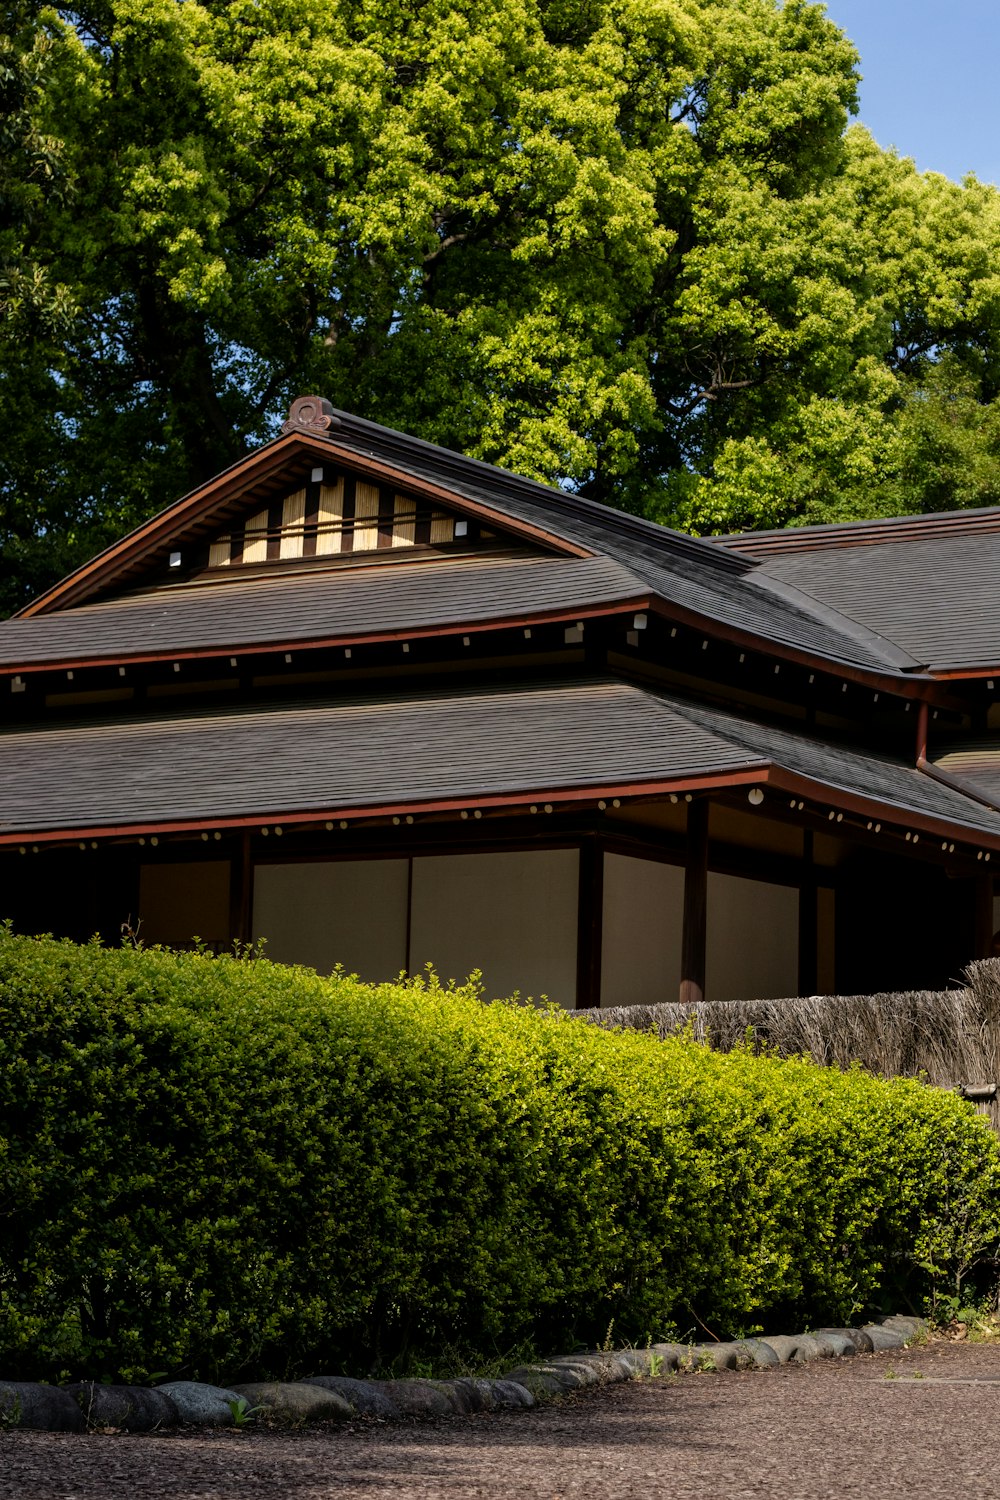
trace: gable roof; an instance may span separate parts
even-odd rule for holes
[[[297,484],[307,484],[314,467],[342,457],[359,472],[391,482],[404,477],[416,493],[432,501],[442,501],[561,555],[586,556],[586,549],[555,530],[495,510],[482,500],[469,502],[457,494],[448,493],[425,476],[396,474],[360,454],[343,453],[319,433],[290,430],[169,506],[53,586],[22,609],[14,618],[31,618],[67,607],[126,593],[158,563],[163,573],[171,551],[199,543],[210,544],[224,528],[253,514]]]
[[[583,613],[612,601],[644,597],[678,620],[746,644],[883,678],[921,672],[935,643],[894,630],[878,614],[847,607],[821,578],[768,566],[734,546],[692,537],[339,411],[314,397],[297,401],[280,437],[160,513],[37,599],[0,630],[0,663],[66,659],[71,640],[101,642],[101,654],[126,647],[128,627],[124,598],[157,565],[162,575],[171,549],[207,543],[297,484],[307,483],[315,465],[333,465],[471,516],[567,564],[560,576],[560,598]],[[377,591],[401,611],[387,628],[407,629],[406,609],[430,625],[480,620],[473,578],[455,585],[437,613],[424,614],[426,594],[421,579],[390,581],[387,567],[366,589],[343,574],[323,585],[296,573],[296,585],[283,593],[275,579],[263,581],[254,598],[241,596],[245,619],[263,640],[335,639],[339,600],[359,599],[378,614]],[[161,588],[144,603],[129,603],[137,635],[151,651],[156,636],[163,651],[196,647],[195,634],[205,631],[204,645],[248,649],[246,630],[223,620],[229,604]],[[308,624],[329,609],[332,625],[314,637]],[[544,574],[525,572],[539,587]]]
[[[762,558],[790,552],[825,551],[885,543],[942,539],[1000,532],[1000,507],[990,507],[799,526],[714,536],[706,539],[730,552],[750,558]]]

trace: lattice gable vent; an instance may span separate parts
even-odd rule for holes
[[[430,548],[464,550],[498,542],[496,534],[476,521],[407,494],[328,468],[314,471],[309,483],[234,524],[210,544],[207,568],[214,570],[294,562],[301,559],[333,559],[383,553],[398,558],[407,553]]]

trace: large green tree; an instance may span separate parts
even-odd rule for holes
[[[314,388],[346,408],[672,523],[706,531],[988,500],[996,496],[1000,418],[994,413],[1000,216],[994,189],[921,176],[846,123],[855,100],[856,52],[819,5],[800,0],[197,0],[92,0],[58,11],[5,7],[16,82],[10,167],[0,165],[0,257],[36,295],[37,314],[8,313],[0,355],[0,531],[6,604],[269,435],[292,396]]]

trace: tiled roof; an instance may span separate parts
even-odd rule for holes
[[[1000,816],[895,758],[846,744],[822,743],[802,731],[760,723],[618,681],[577,679],[528,685],[463,688],[367,698],[329,698],[316,701],[10,728],[0,734],[0,832],[10,837],[74,830],[316,816],[328,811],[427,806],[493,797],[516,799],[583,788],[652,787],[709,776],[742,781],[772,766],[811,780],[830,791],[864,798],[902,819],[915,814],[1000,840]]]
[[[762,560],[755,575],[760,588],[792,586],[897,645],[931,672],[1000,666],[1000,530],[970,534],[959,529],[955,535],[946,531],[929,537],[818,551],[778,553]]]
[[[883,671],[913,666],[906,657],[854,620],[839,621],[827,605],[804,598],[785,598],[758,586],[752,561],[718,546],[561,490],[542,485],[341,412],[341,425],[330,434],[338,447],[383,460],[416,477],[431,478],[473,501],[479,500],[620,563],[663,599],[723,625],[815,655]]]
[[[1000,506],[973,509],[881,518],[806,526],[790,526],[776,530],[764,530],[709,537],[707,540],[733,554],[755,559],[791,552],[830,550],[892,542],[939,539],[1000,532]]]
[[[971,793],[1000,808],[1000,742],[994,738],[990,740],[980,739],[950,746],[946,745],[934,751],[930,758],[934,767],[969,788]]]
[[[200,649],[238,652],[241,648],[429,629],[587,607],[627,600],[642,592],[642,586],[628,570],[610,559],[539,558],[462,561],[458,563],[409,561],[394,565],[254,578],[167,589],[0,623],[0,664],[9,670],[40,663],[137,657]]]
[[[78,647],[92,655],[144,650],[247,646],[338,633],[347,614],[362,610],[391,629],[470,623],[503,605],[502,613],[545,608],[543,593],[582,610],[610,587],[609,600],[646,590],[702,627],[835,665],[882,674],[991,665],[1000,657],[1000,628],[992,602],[1000,563],[1000,510],[802,529],[763,538],[698,539],[340,412],[330,432],[287,434],[164,512],[50,592],[26,618],[0,629],[0,662],[56,660]],[[389,566],[366,580],[348,571],[317,581],[249,583],[243,596],[222,585],[167,589],[113,606],[82,603],[140,583],[177,528],[190,534],[232,521],[241,503],[294,470],[299,477],[328,453],[334,465],[367,465],[380,482],[424,487],[483,508],[537,543],[593,556],[544,559],[507,573],[511,609],[507,610],[501,574],[481,573],[481,601],[468,562],[435,566],[432,583],[413,563],[411,575]]]
[[[192,713],[39,728],[18,728],[0,734],[0,831],[30,827],[34,832],[80,826],[82,808],[91,827],[281,815],[320,810],[542,791],[718,771],[759,763],[759,759],[675,714],[662,700],[636,687],[601,681],[566,685],[439,692]]]

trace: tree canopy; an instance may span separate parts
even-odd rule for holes
[[[994,502],[1000,498],[1000,198],[991,186],[921,174],[847,122],[856,101],[856,51],[819,5],[803,0],[250,0],[88,0],[71,8],[7,1],[0,30],[0,602],[9,606],[273,432],[291,398],[312,389],[361,414],[690,530],[714,531]]]

